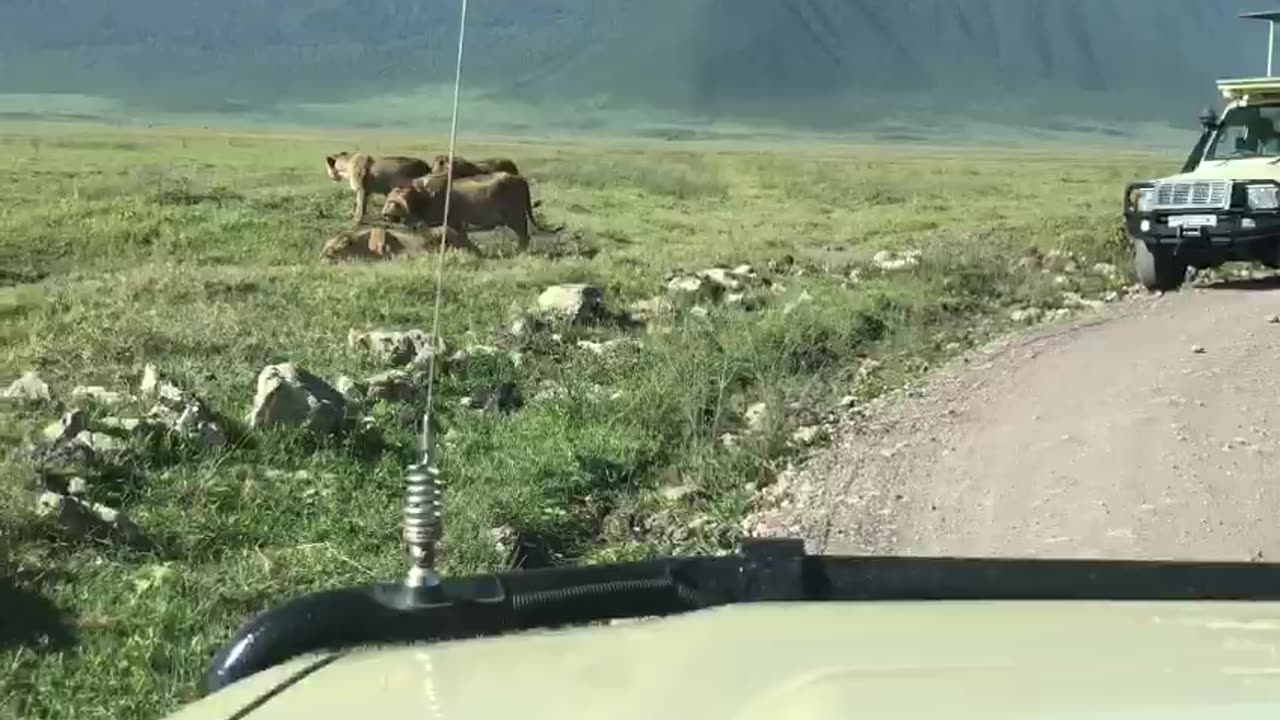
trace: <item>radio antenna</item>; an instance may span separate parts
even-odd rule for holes
[[[443,489],[436,453],[436,429],[433,416],[435,383],[438,359],[443,347],[439,341],[440,312],[443,298],[443,268],[445,263],[452,194],[453,167],[456,151],[462,69],[468,2],[461,0],[446,177],[443,216],[438,250],[436,254],[435,293],[431,326],[426,401],[421,420],[420,449],[421,455],[419,464],[409,467],[407,472],[403,531],[411,563],[405,583],[410,590],[421,592],[429,598],[440,590],[440,577],[435,565],[437,544],[441,538],[443,529]]]

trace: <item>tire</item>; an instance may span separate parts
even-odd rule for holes
[[[1171,251],[1161,247],[1151,248],[1141,239],[1133,239],[1134,261],[1134,268],[1139,281],[1149,291],[1169,291],[1177,289],[1185,282],[1188,264],[1177,259]]]

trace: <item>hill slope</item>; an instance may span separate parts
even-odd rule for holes
[[[1212,99],[1210,82],[1223,75],[1255,72],[1262,66],[1264,29],[1234,16],[1257,5],[1243,0],[1208,0],[1174,3],[1163,0],[649,0],[643,3],[601,3],[590,0],[495,1],[472,4],[466,72],[467,85],[509,98],[547,102],[593,100],[598,104],[775,118],[807,125],[845,125],[868,114],[867,99],[889,97],[966,112],[993,111],[989,99],[1000,98],[1042,114],[1078,110],[1094,116],[1166,119],[1168,112]],[[8,0],[0,8],[0,92],[73,92],[122,98],[158,110],[210,110],[262,107],[280,101],[326,101],[395,92],[451,80],[458,8],[453,1],[356,0],[125,0],[91,5],[75,0]]]

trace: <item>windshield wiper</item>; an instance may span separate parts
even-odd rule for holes
[[[250,621],[214,658],[205,677],[206,693],[215,691],[249,675],[305,654],[371,645],[439,641],[500,635],[523,629],[552,628],[617,619],[668,615],[737,603],[804,601],[1076,600],[1160,601],[1197,600],[1280,600],[1280,567],[1254,563],[1220,563],[809,556],[799,540],[761,540],[744,543],[736,554],[717,557],[670,558],[626,564],[520,571],[446,579],[427,592],[392,583],[322,592],[305,596]]]

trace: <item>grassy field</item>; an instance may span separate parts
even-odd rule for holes
[[[1095,298],[1127,282],[1088,271],[1096,261],[1128,266],[1117,219],[1124,182],[1174,169],[1180,158],[1089,152],[1032,152],[796,146],[780,150],[716,145],[476,144],[463,138],[462,155],[510,154],[533,180],[544,218],[567,229],[558,237],[540,237],[523,257],[505,235],[478,236],[488,259],[451,255],[446,263],[442,333],[451,348],[487,343],[551,283],[588,282],[602,288],[611,310],[664,293],[667,272],[748,263],[780,287],[761,310],[712,305],[705,317],[682,311],[665,335],[601,325],[569,328],[530,339],[517,366],[505,353],[443,378],[438,408],[449,437],[440,460],[449,483],[445,564],[450,573],[502,567],[492,529],[511,527],[555,562],[597,562],[671,552],[715,551],[733,546],[757,490],[795,454],[786,441],[796,426],[815,422],[850,394],[864,399],[907,381],[951,354],[1011,327],[1011,308],[1062,306],[1064,289]],[[349,223],[350,193],[323,176],[322,157],[342,149],[434,155],[443,145],[414,138],[93,130],[11,127],[0,141],[0,340],[0,383],[36,368],[63,402],[75,384],[135,391],[144,365],[151,362],[233,419],[245,417],[262,366],[292,360],[331,381],[383,369],[345,346],[350,328],[429,328],[435,258],[374,266],[327,266],[317,260],[323,240]],[[391,446],[370,458],[340,440],[315,447],[285,433],[243,432],[229,449],[136,453],[129,482],[91,485],[91,496],[125,510],[155,543],[146,551],[77,538],[34,513],[32,468],[20,450],[27,436],[58,417],[59,404],[7,404],[0,422],[0,714],[25,718],[153,718],[194,697],[205,660],[248,617],[302,591],[397,578],[404,566],[398,532],[402,469],[413,453],[394,407],[372,409]],[[509,417],[461,409],[459,399],[502,381],[522,387],[527,405]],[[1033,249],[1077,252],[1079,272],[1043,272],[1023,259]],[[920,266],[897,272],[877,272],[871,261],[879,250],[921,250]],[[743,432],[745,408],[762,401],[779,410],[760,434]],[[639,341],[599,358],[574,342],[625,337]],[[719,441],[726,432],[742,437],[732,448]]]

